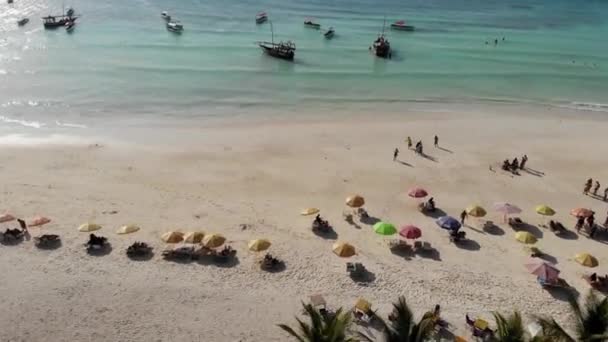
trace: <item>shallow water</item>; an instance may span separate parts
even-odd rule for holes
[[[168,2],[155,0],[119,1],[75,1],[69,3],[82,15],[74,32],[68,35],[64,29],[44,30],[39,16],[62,11],[62,3],[16,0],[13,5],[0,3],[0,125],[26,127],[30,129],[57,127],[76,129],[115,122],[137,125],[159,118],[175,119],[273,112],[289,115],[294,109],[329,111],[369,106],[381,109],[384,104],[401,105],[423,102],[466,103],[470,102],[546,104],[608,112],[608,2],[599,0],[568,1],[564,0],[486,0],[482,1],[444,0],[407,1],[335,0],[192,1]],[[274,25],[276,40],[293,40],[298,47],[294,63],[272,59],[263,55],[254,42],[271,38],[269,24],[254,25],[255,12],[267,11]],[[367,48],[381,30],[385,16],[388,23],[402,18],[416,26],[416,33],[387,31],[394,51],[393,60],[380,60],[370,55]],[[184,23],[185,31],[181,36],[168,32],[159,14],[165,9]],[[313,17],[326,28],[332,25],[336,30],[335,39],[325,40],[320,31],[306,28],[302,24],[305,17]],[[22,16],[30,17],[30,23],[20,29],[15,23]]]

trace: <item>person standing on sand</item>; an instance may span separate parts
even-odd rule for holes
[[[608,200],[608,187],[606,187],[604,191],[604,195],[603,200],[606,201]]]
[[[600,188],[600,184],[599,181],[596,180],[595,185],[593,192],[594,195],[597,196],[597,192],[598,192]]]
[[[575,228],[578,231],[576,232],[580,232],[580,229],[582,229],[585,221],[584,217],[579,217],[577,220],[577,222]]]
[[[395,148],[393,157],[393,161],[395,161],[397,159],[399,152],[398,148]]]
[[[467,210],[463,210],[460,215],[461,220],[461,224],[464,225],[465,223],[465,219],[466,219],[468,215],[466,211]]]
[[[525,165],[528,159],[527,155],[524,155],[522,158],[520,165],[520,169],[524,171]]]
[[[406,140],[407,141],[408,149],[411,149],[412,145],[412,140],[410,136],[408,136]]]
[[[434,146],[437,147],[438,147],[438,143],[439,139],[437,135],[435,135],[434,138]]]
[[[584,187],[583,194],[588,195],[589,192],[591,188],[593,181],[591,178],[587,180]]]

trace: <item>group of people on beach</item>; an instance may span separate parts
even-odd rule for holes
[[[506,171],[510,171],[517,174],[517,170],[524,170],[528,159],[527,155],[524,155],[521,159],[521,163],[516,156],[511,162],[507,159],[504,160],[501,168]]]
[[[599,191],[601,186],[598,180],[595,181],[595,186],[592,178],[589,178],[586,182],[582,193],[588,196],[593,186],[593,196],[595,197],[599,197],[598,192]],[[604,190],[603,197],[603,201],[608,201],[608,188],[607,186]]]
[[[423,153],[423,144],[421,140],[415,144],[415,146],[414,150],[417,154],[422,155]],[[408,149],[412,150],[413,143],[412,139],[409,135],[406,139],[407,145],[408,145]],[[393,156],[393,160],[394,162],[397,158],[400,152],[398,148],[395,148]],[[439,138],[436,134],[434,137],[434,146],[437,147],[439,146]]]

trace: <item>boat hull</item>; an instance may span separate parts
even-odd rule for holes
[[[267,17],[258,17],[260,18],[256,18],[256,23],[259,24],[265,23],[268,19]]]
[[[260,45],[261,49],[268,55],[275,58],[292,61],[295,57],[295,53],[293,52],[280,52],[273,48],[268,46]]]
[[[409,31],[407,32],[415,31],[415,27],[414,26],[404,25],[398,25],[392,24],[391,26],[391,30],[392,29],[400,31]]]
[[[334,37],[335,33],[334,31],[329,31],[325,33],[324,32],[324,36],[326,39],[330,39]]]
[[[320,24],[312,23],[304,23],[304,26],[310,28],[316,29],[320,29],[321,25]]]

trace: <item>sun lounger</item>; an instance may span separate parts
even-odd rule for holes
[[[366,267],[361,263],[352,263],[348,262],[346,265],[346,269],[350,276],[354,278],[360,278],[366,275],[367,271]]]
[[[216,252],[213,256],[215,261],[221,263],[225,263],[236,256],[237,252],[238,251],[234,250],[231,246],[224,246],[224,248],[218,252]]]
[[[369,324],[375,315],[374,311],[372,311],[371,307],[371,303],[361,297],[356,303],[353,309],[353,315],[355,323],[364,324]]]
[[[432,247],[430,243],[431,242],[423,242],[421,248],[421,250],[427,252],[432,251],[433,248]]]
[[[389,249],[395,251],[406,251],[411,249],[411,247],[406,241],[399,239],[393,239],[388,242]]]
[[[284,262],[281,260],[272,256],[271,254],[266,254],[264,258],[260,261],[260,266],[262,270],[270,272],[279,270],[284,266]]]
[[[13,244],[22,241],[22,240],[24,236],[24,231],[20,229],[6,229],[5,232],[1,233],[2,237],[2,242],[6,244]]]
[[[553,281],[549,281],[545,279],[538,277],[537,278],[537,282],[545,289],[555,288],[558,289],[571,289],[571,287],[564,279],[560,278],[557,279]]]
[[[524,251],[530,254],[531,257],[541,257],[545,254],[538,248],[533,246],[524,246]]]
[[[128,257],[133,258],[142,258],[147,256],[151,254],[152,252],[152,247],[151,247],[147,244],[143,242],[135,242],[127,248],[126,253]]]
[[[597,275],[593,281],[591,275],[584,275],[583,278],[592,288],[603,293],[608,293],[608,275],[603,277]]]
[[[516,230],[523,227],[524,223],[519,217],[515,217],[513,218],[509,218],[508,221],[508,225],[512,228]]]
[[[51,234],[45,234],[34,238],[35,246],[42,249],[51,249],[57,247],[61,242],[59,235]]]
[[[342,214],[343,217],[346,222],[350,224],[354,224],[353,215],[351,212],[344,211]]]

